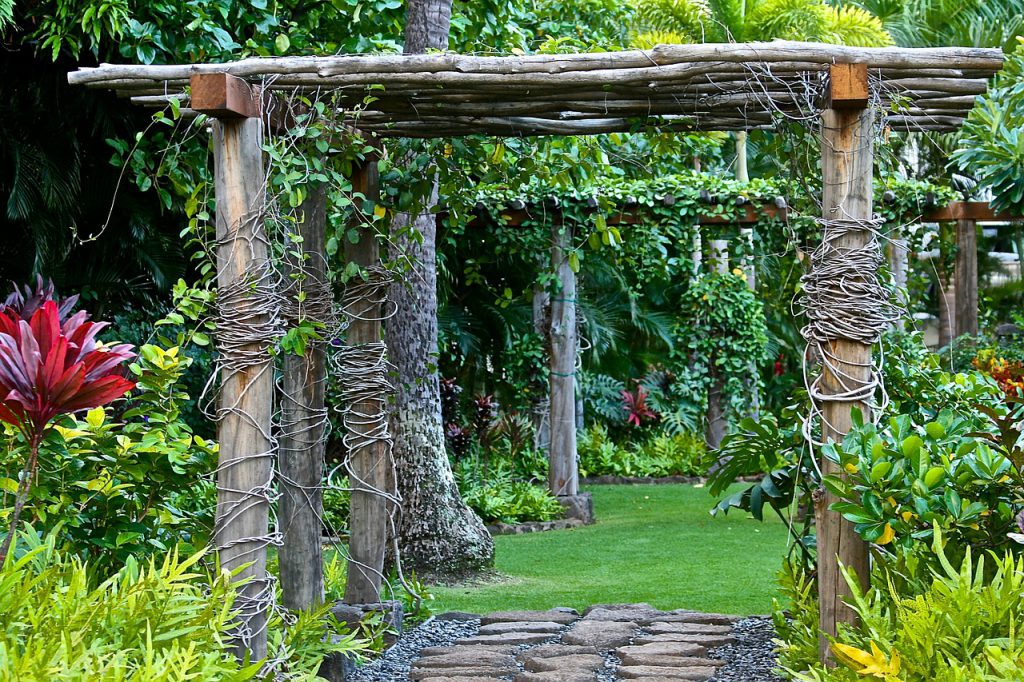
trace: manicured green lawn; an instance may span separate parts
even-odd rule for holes
[[[558,606],[582,607],[596,603],[647,602],[661,609],[685,608],[744,615],[769,613],[774,589],[774,576],[786,551],[786,527],[776,518],[762,523],[735,512],[713,518],[707,513],[713,502],[705,489],[684,485],[592,486],[597,524],[585,528],[496,538],[496,570],[508,579],[478,586],[435,587],[434,612],[457,610],[479,613],[509,609],[542,609]]]

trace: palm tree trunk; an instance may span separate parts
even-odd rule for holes
[[[439,380],[434,357],[438,351],[436,268],[436,224],[433,208],[437,201],[436,180],[434,191],[420,215],[396,217],[397,228],[411,223],[421,242],[406,236],[395,237],[395,249],[414,264],[405,281],[392,286],[391,297],[398,311],[387,323],[386,338],[391,360],[397,370],[396,393],[391,419],[398,490],[404,503],[398,530],[399,551],[405,564],[422,575],[455,577],[493,564],[493,541],[480,519],[461,499],[445,449]],[[409,54],[447,48],[451,8],[451,0],[409,0],[407,14],[405,53]]]

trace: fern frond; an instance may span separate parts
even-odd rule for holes
[[[707,0],[641,0],[636,5],[635,17],[637,24],[638,39],[645,35],[660,34],[665,37],[675,37],[671,42],[701,42],[706,40],[707,26],[711,16]]]

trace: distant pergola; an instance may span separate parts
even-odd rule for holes
[[[877,241],[872,220],[873,141],[879,125],[898,131],[956,131],[1004,59],[999,49],[945,48],[855,48],[809,43],[775,42],[742,44],[667,45],[626,52],[492,57],[434,54],[411,56],[344,56],[247,59],[231,63],[170,66],[104,65],[69,73],[70,83],[111,90],[141,105],[162,106],[175,97],[184,109],[214,117],[219,289],[237,294],[221,302],[237,321],[263,314],[244,286],[247,277],[268,267],[259,209],[265,192],[260,143],[262,130],[281,101],[274,93],[331,93],[342,112],[334,120],[378,137],[578,135],[636,131],[740,131],[774,127],[783,120],[821,128],[823,249],[812,260],[820,302],[808,312],[815,351],[825,361],[815,391],[822,416],[822,438],[838,440],[851,428],[851,408],[870,414],[875,383],[871,350],[879,332],[878,314],[851,318],[850,300],[876,305]],[[272,473],[269,445],[274,391],[270,355],[240,366],[228,364],[222,380],[216,545],[226,569],[256,561],[240,575],[256,580],[243,590],[242,643],[256,658],[265,655],[265,568],[269,503],[264,492]],[[568,265],[571,235],[565,229],[555,236],[555,267],[563,292],[552,301],[551,472],[553,488],[569,496],[576,492],[573,358],[576,351],[574,276]],[[363,586],[345,597],[370,602],[384,561],[385,505],[370,488],[386,481],[378,442],[369,439],[350,453],[359,480],[353,483],[350,553],[356,565],[377,572],[376,584],[366,571],[349,579]],[[816,503],[821,627],[834,635],[836,622],[854,619],[842,599],[849,594],[839,569],[840,562],[867,579],[869,553],[850,523],[826,509],[835,498],[825,492]],[[318,489],[306,486],[299,508],[290,510],[280,554],[301,557],[309,566],[301,582],[284,578],[284,591],[310,591],[291,603],[307,604],[323,598],[315,593],[319,558]],[[380,322],[353,320],[348,331],[349,344],[380,342]],[[297,452],[289,463],[289,487],[304,468],[306,481],[319,480],[319,463]],[[351,258],[365,266],[378,261],[376,240],[364,239]],[[311,415],[323,410],[322,393],[290,408]],[[357,414],[384,409],[382,395],[352,407]],[[368,195],[374,171],[367,167],[357,180]],[[822,472],[837,473],[830,460],[822,459]],[[322,378],[325,368],[321,361],[310,366]]]

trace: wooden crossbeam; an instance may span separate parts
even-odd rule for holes
[[[952,202],[946,206],[934,210],[922,216],[922,220],[926,222],[935,222],[965,220],[980,221],[1009,221],[1024,220],[1024,216],[1015,214],[995,211],[987,202],[973,201],[961,201],[959,202]]]
[[[207,73],[193,75],[190,80],[191,96],[191,108],[197,112],[221,119],[238,118],[258,118],[261,114],[261,97],[259,88],[251,85],[242,79],[226,73]]]

